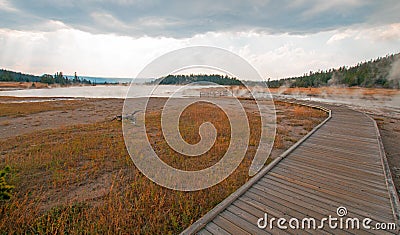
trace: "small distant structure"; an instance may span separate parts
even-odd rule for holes
[[[132,122],[132,124],[135,124],[136,122],[136,117],[134,115],[142,110],[138,110],[134,111],[132,114],[124,115],[116,115],[115,117],[111,119],[111,121],[115,120],[120,121],[124,120],[122,119],[128,120]]]
[[[217,90],[215,91],[210,91],[204,92],[200,92],[200,97],[223,97],[232,96],[234,95],[226,90]]]

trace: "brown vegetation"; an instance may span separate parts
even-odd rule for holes
[[[169,165],[182,170],[200,170],[211,166],[219,161],[228,149],[231,138],[230,124],[227,116],[221,109],[211,103],[203,102],[198,102],[189,106],[182,114],[180,118],[179,127],[180,132],[184,140],[191,144],[197,144],[200,140],[200,136],[198,132],[200,125],[205,122],[211,122],[217,130],[217,135],[216,140],[211,149],[204,154],[194,157],[187,157],[173,150],[163,138],[160,119],[161,115],[160,108],[164,102],[156,102],[161,99],[157,99],[157,101],[153,102],[152,109],[146,113],[146,124],[148,131],[148,137],[154,150],[161,158],[165,162]],[[255,155],[260,137],[261,130],[260,126],[261,120],[259,114],[256,110],[256,103],[252,100],[242,100],[241,102],[245,108],[246,113],[248,117],[250,126],[250,132],[249,147],[245,159],[252,159]]]
[[[179,192],[160,187],[148,179],[135,168],[125,148],[120,122],[114,120],[41,131],[0,140],[0,169],[9,164],[12,170],[7,182],[15,186],[11,200],[0,202],[0,231],[7,233],[105,233],[142,234],[155,233],[159,234],[178,233],[200,217],[248,180],[248,169],[252,159],[251,147],[240,167],[229,177],[221,183],[208,189],[194,192]],[[327,116],[324,112],[306,107],[302,107],[282,102],[276,102],[278,127],[277,138],[271,156],[276,156],[295,142]],[[223,114],[207,103],[200,103],[198,107],[188,108],[181,117],[181,131],[184,138],[193,143],[199,140],[197,127],[206,118],[214,118],[215,125],[221,132],[213,153],[203,157],[204,163],[201,167],[206,166],[219,158],[229,142],[228,131]],[[196,166],[193,159],[173,158],[173,154],[159,142],[162,137],[157,129],[159,113],[154,110],[148,113],[149,123],[154,125],[149,134],[160,149],[159,153],[170,164],[184,168]],[[0,105],[0,113],[7,109],[8,117],[19,115],[27,107],[13,106],[13,110]],[[257,113],[248,112],[251,121],[253,141],[257,139]],[[43,106],[52,111],[52,105],[32,103],[31,106]],[[41,108],[42,113],[46,108]]]
[[[398,195],[400,196],[400,146],[398,142],[400,138],[400,119],[392,117],[388,117],[376,115],[372,115],[378,125],[382,139],[383,144],[386,155],[391,172]]]
[[[0,82],[0,89],[4,88],[9,89],[14,89],[12,88],[19,89],[38,88],[47,88],[50,86],[46,83],[36,82]]]

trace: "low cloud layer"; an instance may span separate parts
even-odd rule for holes
[[[187,46],[204,45],[220,47],[238,54],[255,66],[264,78],[278,78],[301,75],[312,70],[327,69],[346,65],[350,65],[400,51],[400,0],[329,0],[289,0],[211,1],[109,0],[0,0],[0,68],[31,73],[38,75],[62,71],[66,74],[74,74],[113,77],[133,77],[149,62],[164,53]]]
[[[137,37],[147,36],[154,37],[163,37],[186,38],[209,32],[248,31],[265,32],[269,34],[285,33],[294,34],[306,34],[359,24],[385,24],[399,22],[400,1],[394,0],[379,1],[369,0],[332,0],[328,1],[316,0],[278,0],[224,1],[212,0],[200,1],[122,0],[100,1],[88,0],[62,0],[58,1],[50,0],[0,0],[0,27],[5,28],[23,30],[35,30],[42,31],[51,30],[63,24],[69,27],[92,33],[123,35]],[[57,26],[54,22],[59,22]]]

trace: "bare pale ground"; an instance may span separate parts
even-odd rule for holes
[[[15,115],[11,118],[0,113],[0,135],[4,138],[30,133],[36,131],[64,127],[72,125],[96,123],[121,114],[123,103],[123,99],[74,99],[70,100],[57,100],[49,102],[43,101],[52,106],[45,110],[38,110],[38,112],[27,114],[22,113]],[[39,102],[44,98],[35,98],[37,102],[19,104],[27,98],[15,98],[5,97],[0,99],[0,106],[14,104],[17,106],[21,105],[34,106],[40,106],[43,102]]]
[[[400,138],[400,118],[383,116],[377,115],[370,115],[377,121],[378,127],[379,127],[387,158],[398,195],[400,195],[400,146],[399,142]]]

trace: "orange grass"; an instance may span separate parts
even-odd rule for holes
[[[7,182],[14,185],[13,197],[10,201],[0,202],[0,232],[5,233],[51,233],[68,234],[77,233],[168,234],[175,234],[180,232],[207,212],[248,180],[248,169],[256,147],[250,147],[243,162],[235,172],[221,183],[208,189],[194,192],[179,192],[160,187],[141,174],[133,164],[124,146],[120,122],[112,121],[66,127],[58,129],[43,131],[11,138],[0,140],[0,168],[8,164],[13,170]],[[203,167],[219,159],[214,154],[220,156],[229,141],[225,117],[212,106],[206,103],[201,103],[185,111],[181,118],[182,135],[189,141],[198,142],[198,125],[205,118],[213,118],[211,114],[215,115],[213,121],[222,134],[218,138],[219,146],[215,147],[213,154],[203,156],[204,163],[196,163]],[[285,141],[285,137],[299,139],[301,135],[293,137],[294,131],[304,126],[291,126],[291,123],[309,120],[315,110],[309,113],[305,110],[296,111],[298,106],[276,101],[276,106],[283,114],[279,120],[283,128],[290,127],[284,132],[278,124],[278,133],[273,152],[278,148],[288,148],[293,140]],[[175,156],[171,151],[167,151],[157,130],[159,111],[149,110],[146,120],[154,127],[150,135],[154,145],[158,147],[163,159],[172,165],[186,169],[196,169],[195,158],[171,157]],[[253,142],[257,140],[257,113],[248,112],[251,122]],[[320,121],[324,118],[312,117],[311,119]],[[246,101],[248,106],[252,101]]]
[[[47,83],[35,82],[0,82],[0,88],[25,88],[23,89],[31,88],[33,83],[35,88],[47,88],[49,85]]]
[[[231,132],[228,118],[222,110],[213,104],[205,102],[198,102],[189,106],[182,114],[180,118],[179,127],[180,132],[184,140],[191,144],[195,144],[200,141],[199,128],[202,123],[207,122],[211,122],[217,130],[217,135],[216,140],[211,149],[204,154],[194,157],[187,157],[177,152],[170,147],[163,137],[162,133],[160,117],[161,113],[159,110],[163,102],[148,105],[154,107],[146,112],[146,125],[148,132],[148,137],[153,148],[163,161],[169,165],[182,170],[200,170],[212,166],[221,159],[226,152],[229,146]],[[253,159],[260,139],[261,128],[260,127],[261,120],[258,112],[250,112],[250,108],[256,108],[256,103],[251,100],[242,100],[247,115],[250,121],[250,133],[249,146],[245,159]]]

